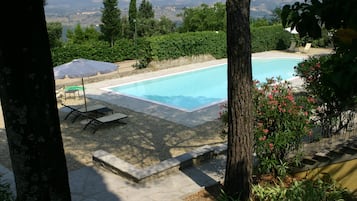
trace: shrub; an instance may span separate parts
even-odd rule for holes
[[[226,33],[221,31],[206,31],[200,32],[177,33],[147,38],[150,44],[151,52],[151,56],[150,54],[152,60],[159,60],[176,59],[180,57],[198,55],[206,54],[210,54],[216,58],[222,58],[226,57]]]
[[[317,123],[322,127],[322,136],[327,137],[339,131],[344,128],[347,128],[354,114],[349,111],[355,111],[357,91],[355,88],[357,81],[355,78],[357,76],[356,65],[356,61],[355,57],[348,55],[339,55],[335,54],[330,56],[314,57],[310,58],[298,64],[295,70],[298,76],[299,76],[304,80],[305,88],[307,89],[308,93],[315,97],[318,102],[317,118]]]
[[[278,175],[285,175],[288,161],[287,155],[290,151],[298,149],[300,146],[304,137],[311,133],[310,117],[312,110],[312,102],[314,101],[311,97],[301,96],[294,96],[291,87],[287,81],[282,81],[279,79],[267,79],[266,83],[258,84],[254,91],[255,119],[255,150],[259,163],[258,170],[262,173],[272,173]]]
[[[253,185],[253,192],[254,200],[259,201],[282,201],[280,200],[289,201],[318,201],[322,200],[326,201],[347,200],[354,200],[352,194],[346,189],[337,184],[330,176],[326,174],[321,178],[314,180],[307,180],[295,181],[289,186],[285,186],[284,183],[272,185],[258,185],[260,184]]]
[[[255,149],[256,156],[258,160],[257,169],[260,174],[271,173],[274,175],[283,175],[287,174],[288,166],[291,161],[297,163],[300,161],[296,158],[288,158],[288,153],[299,148],[304,137],[311,134],[311,125],[310,118],[312,111],[314,99],[304,96],[295,96],[293,93],[289,83],[278,78],[278,79],[270,78],[264,83],[255,82],[253,97],[255,112],[255,123],[254,127]],[[227,113],[225,107],[221,113],[221,118],[224,123],[227,123]]]
[[[107,42],[101,41],[92,41],[84,42],[79,44],[71,43],[67,43],[60,47],[54,48],[50,51],[52,52],[53,65],[56,66],[72,61],[74,59],[82,58],[86,59],[90,59],[109,62],[116,62],[124,60],[132,59],[136,59],[136,50],[139,54],[143,45],[142,40],[138,40],[135,46],[133,40],[126,39],[122,39],[115,42],[114,47],[110,48]]]
[[[292,37],[290,33],[284,30],[284,28],[280,25],[273,25],[271,26],[265,26],[254,28],[251,29],[251,37],[252,39],[251,44],[252,48],[252,52],[259,52],[273,50],[281,50],[286,49],[288,48],[290,44],[291,38]]]
[[[348,201],[357,200],[353,195],[348,189],[344,188],[340,185],[333,179],[327,174],[326,174],[319,178],[314,180],[300,179],[298,180],[291,178],[292,180],[287,181],[279,180],[275,183],[261,183],[253,184],[252,189],[252,201],[318,201],[341,201],[345,200]],[[222,201],[240,201],[230,197],[221,189],[221,193],[217,199],[217,200]]]

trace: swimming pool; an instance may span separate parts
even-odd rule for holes
[[[170,75],[162,77],[135,82],[107,88],[107,90],[123,95],[135,98],[152,102],[185,111],[193,111],[210,106],[227,100],[227,64],[222,64],[224,65],[212,66],[197,70]],[[265,81],[266,78],[276,77],[280,76],[284,80],[291,79],[294,75],[294,66],[303,60],[296,58],[260,59],[252,59],[253,80]]]

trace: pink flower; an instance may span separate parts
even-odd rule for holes
[[[279,105],[278,108],[279,112],[285,113],[286,111],[287,110],[281,107],[283,106]]]
[[[271,151],[272,151],[274,147],[273,143],[269,143],[269,147]]]
[[[278,101],[276,100],[272,100],[268,102],[270,103],[268,104],[273,105],[278,105]]]
[[[259,140],[260,141],[265,141],[266,140],[266,136],[262,136],[264,137],[260,137]]]
[[[294,101],[294,99],[293,95],[290,94],[285,97],[292,102]]]
[[[263,129],[263,133],[267,134],[268,132],[269,134],[269,130],[267,129]]]
[[[311,103],[315,103],[317,101],[312,97],[308,97],[307,101]]]

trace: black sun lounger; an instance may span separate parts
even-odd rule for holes
[[[90,127],[93,129],[92,133],[95,133],[99,128],[100,127],[104,125],[112,123],[119,122],[119,120],[120,120],[124,119],[128,117],[126,114],[118,113],[115,113],[111,114],[97,118],[91,118],[88,123],[84,126],[83,130],[88,129],[86,128]]]
[[[88,108],[81,107],[83,108],[76,108],[72,106],[62,104],[64,105],[62,106],[69,108],[71,111],[65,116],[64,120],[68,119],[71,115],[73,117],[72,119],[72,123],[75,122],[76,119],[81,116],[90,116],[91,114],[95,116],[102,115],[109,112],[110,112],[114,111],[106,106],[99,104],[88,106],[86,107]]]

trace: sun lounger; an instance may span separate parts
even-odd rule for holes
[[[95,133],[101,126],[113,123],[120,123],[119,121],[128,117],[126,114],[118,113],[115,113],[111,114],[97,118],[93,118],[84,126],[83,130],[84,130],[90,127],[93,129],[92,133]]]
[[[81,116],[93,116],[97,117],[100,115],[101,115],[114,111],[106,106],[99,104],[88,106],[86,107],[88,108],[83,107],[79,108],[75,108],[75,107],[63,104],[61,104],[65,107],[70,109],[71,111],[65,116],[64,120],[68,119],[71,115],[72,117],[72,123],[76,121],[76,119],[80,117]]]
[[[303,50],[301,51],[304,53],[308,53],[310,49],[312,44],[310,43],[306,43],[306,44]]]

